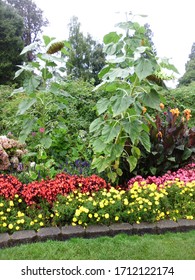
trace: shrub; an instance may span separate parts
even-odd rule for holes
[[[10,167],[15,170],[19,168],[20,161],[22,157],[26,152],[27,154],[27,150],[25,150],[25,145],[16,140],[7,138],[6,136],[0,136],[0,170],[8,170]]]

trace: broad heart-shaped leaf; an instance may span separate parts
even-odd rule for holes
[[[36,90],[40,83],[40,79],[41,79],[40,77],[32,76],[31,77],[25,80],[24,83],[23,88],[24,86],[25,91],[29,94],[33,93]]]
[[[40,140],[40,142],[46,149],[50,148],[50,147],[52,143],[52,139],[48,136],[45,137]]]
[[[135,145],[136,141],[139,139],[141,131],[142,131],[142,124],[140,120],[136,119],[130,122],[125,122],[123,123],[123,127],[125,131],[128,135],[130,138],[133,145]]]
[[[96,105],[97,110],[98,114],[99,115],[105,112],[107,109],[110,103],[110,99],[109,101],[107,98],[103,98],[99,100]]]
[[[23,128],[19,135],[19,141],[22,143],[24,143],[27,137],[32,130],[34,125],[35,121],[34,119],[26,119],[24,123],[23,124]]]
[[[146,58],[140,57],[142,58],[138,59],[135,67],[135,72],[137,75],[140,81],[142,80],[153,73],[155,69],[155,66],[156,64],[150,60]]]
[[[21,102],[18,107],[17,115],[23,115],[30,107],[36,103],[37,99],[35,98],[27,98]]]
[[[107,73],[103,76],[104,77],[102,78],[107,80],[109,77],[109,81],[111,82],[115,80],[117,78],[119,78],[124,79],[130,75],[130,69],[126,68],[128,69],[124,69],[117,67],[119,68],[114,68],[110,69],[108,73]]]
[[[124,112],[134,101],[135,100],[131,97],[127,95],[121,94],[121,96],[120,94],[112,105],[113,117],[115,117],[120,114]]]
[[[95,131],[99,130],[101,126],[104,122],[101,118],[99,118],[95,119],[90,125],[89,130],[90,133]]]
[[[130,166],[130,172],[132,172],[135,168],[137,165],[137,158],[133,156],[129,156],[128,158],[127,156],[127,160]]]
[[[100,153],[105,149],[106,145],[104,142],[105,141],[103,141],[99,138],[97,139],[92,143],[94,152],[96,153]]]
[[[20,54],[21,55],[22,55],[28,52],[29,51],[31,51],[37,47],[37,42],[35,42],[25,47],[24,48]]]
[[[103,39],[103,42],[106,44],[112,43],[116,43],[120,40],[121,36],[122,35],[119,35],[115,32],[111,32],[107,34],[106,34]]]
[[[150,138],[147,132],[145,131],[141,131],[139,139],[141,143],[144,147],[146,150],[146,151],[150,152],[151,146]]]
[[[93,158],[91,166],[93,170],[94,169],[97,168],[98,172],[103,172],[108,166],[109,168],[110,163],[110,159],[108,158],[102,157],[104,156],[99,156],[98,158],[94,157],[96,158]]]
[[[113,139],[117,137],[119,133],[121,128],[119,124],[112,123],[111,125],[107,124],[103,127],[102,131],[102,135],[105,143],[108,143],[112,141]]]
[[[146,107],[149,107],[157,110],[160,111],[160,103],[161,101],[160,96],[156,90],[152,89],[151,90],[149,93],[144,92],[139,95],[140,98],[143,103]]]

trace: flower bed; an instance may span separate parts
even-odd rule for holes
[[[58,174],[53,180],[43,180],[40,182],[33,182],[26,185],[19,182],[15,177],[8,175],[0,175],[0,232],[12,232],[24,229],[33,229],[37,230],[41,227],[48,226],[81,225],[85,227],[91,224],[105,224],[107,225],[118,222],[127,222],[131,224],[143,222],[153,222],[166,219],[176,220],[181,218],[190,219],[194,219],[195,215],[195,164],[191,164],[175,172],[168,172],[161,177],[149,177],[145,179],[141,177],[136,177],[130,180],[127,189],[115,188],[106,183],[103,179],[95,175],[90,176],[85,178],[81,176],[72,176],[65,174]]]

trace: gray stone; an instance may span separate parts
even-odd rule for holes
[[[63,240],[64,240],[75,237],[84,237],[85,235],[85,229],[81,226],[77,226],[65,225],[67,226],[63,226],[61,229],[60,239]]]
[[[7,233],[1,233],[0,236],[0,248],[3,248],[9,246],[10,240],[10,235]]]
[[[159,234],[169,231],[173,232],[177,232],[179,229],[178,223],[174,221],[170,220],[161,220],[163,221],[158,221],[156,224],[157,229],[157,233]]]
[[[110,230],[108,226],[104,225],[89,225],[86,229],[86,236],[87,238],[96,237],[103,236],[108,235],[106,236],[110,235]]]
[[[12,246],[15,245],[21,244],[24,243],[34,242],[36,238],[36,232],[33,230],[24,230],[20,231],[17,231],[13,233],[10,237],[11,241],[10,242]]]
[[[111,235],[113,235],[113,236],[120,233],[132,234],[133,232],[133,226],[128,223],[115,223],[117,224],[113,224],[109,227]]]
[[[140,235],[148,233],[151,234],[156,234],[157,232],[156,224],[155,223],[151,223],[143,222],[139,224],[135,223],[133,225],[133,234],[142,234]]]
[[[61,232],[59,228],[57,227],[46,227],[48,228],[43,228],[39,229],[37,233],[37,237],[38,241],[45,241],[50,239],[51,240],[59,240],[60,238],[60,234]]]
[[[178,220],[179,231],[187,231],[195,229],[195,220],[179,219],[181,220]]]

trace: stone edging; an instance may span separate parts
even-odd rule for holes
[[[145,223],[135,224],[131,225],[127,223],[122,223],[114,224],[109,226],[101,225],[90,225],[85,229],[80,226],[71,226],[55,227],[41,228],[37,233],[33,230],[26,230],[14,232],[13,234],[4,233],[0,234],[0,248],[10,247],[22,244],[50,240],[57,240],[62,241],[67,240],[73,237],[91,238],[103,236],[114,236],[120,233],[125,233],[131,235],[136,234],[141,235],[146,233],[155,234],[162,234],[168,231],[171,232],[183,232],[191,230],[195,230],[195,220],[189,220],[181,219],[176,222],[169,220],[160,221],[155,223]]]

